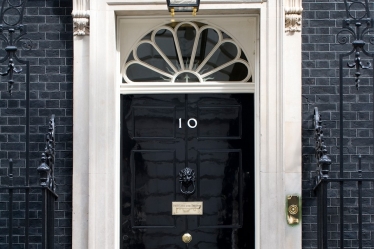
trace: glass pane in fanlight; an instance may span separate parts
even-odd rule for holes
[[[126,63],[130,61],[134,60],[133,54],[132,50],[131,52],[127,59]]]
[[[166,56],[170,61],[172,65],[177,66],[178,64],[178,58],[176,49],[173,35],[172,35],[171,31],[170,31],[166,29],[162,29],[158,31],[157,32],[155,36],[155,42],[160,49]]]
[[[159,82],[166,81],[164,82],[170,81],[170,78],[166,77],[162,75],[157,72],[138,64],[133,64],[128,67],[126,72],[127,76],[131,81],[136,82]]]
[[[222,32],[222,35],[223,39],[231,39],[231,37],[224,32]]]
[[[142,38],[141,40],[151,40],[151,36],[152,32],[149,33]]]
[[[165,72],[168,72],[167,67],[168,66],[165,60],[164,59],[151,44],[147,43],[144,43],[139,46],[137,50],[137,54],[140,61],[144,62]]]
[[[221,45],[214,53],[209,59],[207,63],[204,66],[200,73],[205,73],[222,65],[231,61],[236,58],[237,52],[238,54],[237,48],[234,44],[230,42],[226,42]]]
[[[210,75],[204,78],[204,81],[240,81],[244,80],[247,76],[248,74],[248,70],[246,66],[244,64],[240,63],[235,63],[223,69]]]
[[[199,82],[198,74],[202,76],[221,66],[225,65],[225,67],[214,73],[204,76],[203,81],[234,81],[239,82],[249,77],[251,73],[249,69],[248,61],[242,50],[238,49],[236,42],[223,32],[222,33],[225,42],[220,44],[219,35],[215,29],[209,27],[200,33],[189,23],[184,23],[180,26],[179,22],[166,24],[176,32],[163,28],[147,34],[142,40],[150,42],[139,45],[136,52],[139,59],[138,64],[131,64],[125,73],[132,82],[171,82],[171,78],[164,76],[166,74],[175,76],[175,83],[184,83]],[[191,58],[194,45],[197,33],[198,34],[196,51],[194,58]],[[213,50],[213,53],[198,72],[195,71]],[[127,59],[126,63],[132,63],[135,54],[131,53]],[[198,28],[202,28],[208,24],[194,22]],[[154,69],[146,68],[142,63],[152,66]],[[174,37],[177,37],[179,45],[177,48]],[[240,60],[236,59],[237,53],[240,53]],[[155,38],[154,42],[151,41],[152,33]],[[182,68],[192,71],[182,72]],[[246,81],[251,83],[251,78]],[[181,58],[179,58],[178,52],[180,52]],[[192,60],[193,59],[193,65],[190,64]],[[179,26],[178,30],[174,29]],[[217,44],[221,45],[217,48]]]
[[[177,34],[179,42],[180,48],[184,63],[185,63],[190,61],[193,48],[196,35],[196,30],[190,25],[186,24],[179,27]]]
[[[200,65],[200,64],[212,50],[216,45],[218,42],[219,37],[216,31],[212,29],[206,29],[200,34],[198,46],[195,58],[195,64]]]

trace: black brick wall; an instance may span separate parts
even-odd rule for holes
[[[58,199],[56,206],[55,239],[57,248],[71,248],[72,204],[72,58],[72,0],[29,0],[25,15],[24,24],[28,25],[28,37],[33,43],[32,51],[21,51],[19,57],[30,61],[31,101],[31,150],[32,184],[37,184],[36,168],[39,163],[40,154],[44,149],[44,136],[47,131],[47,123],[51,114],[55,114],[57,127],[56,134],[57,150],[56,175]],[[345,17],[343,2],[307,0],[303,0],[303,28],[302,32],[303,66],[303,135],[303,248],[316,248],[316,199],[312,190],[314,185],[313,179],[316,166],[314,156],[314,131],[312,123],[313,108],[318,106],[324,121],[326,142],[333,162],[332,171],[338,171],[338,114],[339,110],[338,65],[338,53],[350,51],[350,45],[341,45],[336,42],[336,35],[341,29],[341,22]],[[7,159],[11,157],[15,160],[14,184],[23,184],[24,150],[24,105],[24,73],[15,76],[14,94],[8,96],[6,79],[1,79],[0,90],[0,185],[7,184]],[[372,140],[367,138],[372,136],[372,82],[366,79],[362,81],[360,91],[356,91],[353,77],[346,80],[345,99],[347,103],[346,122],[348,171],[354,174],[356,154],[362,153],[364,158],[364,171],[368,172],[372,171]],[[6,248],[7,220],[6,205],[4,201],[7,197],[4,191],[0,193],[0,248]],[[18,213],[15,218],[21,218],[16,221],[22,224],[22,213]],[[22,207],[22,194],[15,198]],[[330,217],[332,220],[336,218],[334,210]],[[2,64],[1,70],[5,69],[6,64]],[[369,241],[373,240],[369,231]],[[330,203],[334,203],[336,199],[332,198]],[[331,240],[332,246],[337,241]],[[1,57],[4,51],[0,51]],[[35,240],[41,239],[36,236]]]
[[[352,48],[351,44],[342,45],[338,43],[337,34],[342,28],[342,22],[346,17],[345,9],[343,1],[303,0],[302,59],[302,107],[303,122],[302,126],[303,164],[302,184],[303,188],[303,226],[303,248],[317,248],[317,200],[313,190],[316,165],[316,161],[314,157],[314,142],[313,109],[317,106],[322,116],[324,131],[325,143],[328,147],[328,152],[332,160],[330,177],[338,177],[339,165],[339,79],[339,54],[349,52]],[[373,163],[373,83],[370,77],[374,70],[364,70],[360,88],[356,91],[354,73],[346,68],[347,59],[344,63],[344,147],[345,177],[352,177],[357,176],[357,155],[361,153],[363,160],[363,167],[364,177],[372,177],[374,172]],[[357,185],[345,184],[344,199],[345,207],[344,209],[346,248],[357,248]],[[329,207],[328,211],[329,235],[329,248],[337,248],[339,244],[339,215],[339,188],[338,184],[330,184],[328,192],[330,197],[328,201]],[[374,242],[373,226],[369,223],[374,213],[373,207],[373,184],[364,185],[364,248],[374,248]],[[369,7],[374,15],[374,6],[371,2]],[[353,62],[353,57],[348,61]]]
[[[38,185],[38,178],[36,170],[40,162],[40,158],[45,146],[45,135],[48,131],[48,122],[51,114],[56,114],[56,160],[55,171],[58,199],[55,205],[55,249],[71,248],[72,228],[72,130],[73,102],[72,98],[73,80],[73,65],[72,4],[72,0],[28,0],[23,22],[27,27],[28,34],[26,37],[31,39],[32,49],[28,51],[19,51],[18,55],[21,59],[30,61],[30,117],[31,121],[30,134],[30,149],[31,153],[30,170],[31,177],[30,185]],[[24,159],[25,143],[25,70],[15,77],[15,82],[12,97],[7,91],[7,77],[1,77],[0,92],[0,185],[6,185],[8,181],[8,158],[14,158],[14,185],[25,183]],[[24,223],[24,191],[16,192],[14,208],[14,232],[16,236],[13,241],[15,248],[24,248],[18,243],[22,243],[24,231],[22,227]],[[40,195],[35,191],[31,194],[30,215],[31,220],[30,239],[33,248],[38,248],[35,243],[40,242],[40,201]],[[7,204],[8,196],[7,191],[0,190],[0,248],[7,248],[8,220]],[[8,61],[0,64],[0,71],[5,71]],[[0,56],[4,56],[4,43],[1,43]]]

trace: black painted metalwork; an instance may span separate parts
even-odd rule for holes
[[[40,185],[43,186],[48,187],[52,190],[55,191],[56,187],[55,184],[54,171],[55,149],[55,138],[54,134],[55,130],[54,115],[52,115],[52,116],[49,123],[49,131],[46,136],[46,142],[45,151],[42,155],[41,159],[41,163],[37,170],[40,175]]]
[[[20,68],[17,69],[15,65],[15,60],[19,63],[27,66],[27,70],[26,74],[28,75],[29,64],[28,61],[21,60],[17,55],[18,47],[20,42],[22,49],[26,49],[30,50],[32,46],[31,39],[24,37],[27,33],[27,25],[22,24],[24,12],[27,0],[16,1],[4,0],[2,3],[0,15],[0,39],[5,43],[5,47],[6,55],[0,59],[0,63],[4,62],[8,59],[8,65],[4,72],[0,72],[0,76],[8,76],[8,90],[11,95],[13,87],[14,81],[14,73],[19,73],[23,70]]]
[[[374,36],[370,35],[370,31],[373,31],[374,20],[371,18],[370,13],[368,0],[344,0],[346,11],[347,18],[343,20],[342,29],[337,35],[338,41],[341,44],[346,44],[352,39],[352,50],[347,53],[340,55],[340,71],[342,74],[343,65],[343,59],[349,56],[354,54],[354,62],[347,62],[347,66],[350,68],[355,68],[355,81],[356,87],[358,90],[359,86],[361,73],[361,69],[367,69],[371,68],[372,64],[371,62],[367,61],[365,66],[362,61],[362,54],[372,59],[374,56],[374,54],[369,52],[366,46],[368,42],[374,45]],[[341,76],[341,82],[342,80],[342,75]],[[364,41],[367,39],[369,41]]]
[[[38,171],[41,176],[40,181],[42,186],[48,186],[51,190],[55,191],[56,190],[56,186],[54,174],[55,154],[55,123],[54,119],[55,117],[53,114],[49,122],[49,132],[47,133],[46,140],[45,152],[43,154],[42,152],[41,162],[42,162],[40,166],[38,167]]]
[[[314,117],[315,139],[315,157],[317,161],[316,183],[320,182],[321,180],[322,179],[326,179],[330,177],[328,175],[331,163],[331,159],[327,155],[327,151],[326,146],[324,142],[323,132],[323,128],[320,114],[319,113],[318,108],[314,108]]]
[[[329,180],[329,170],[331,163],[331,159],[327,155],[327,151],[326,146],[324,142],[322,120],[318,108],[314,108],[314,117],[313,121],[315,130],[315,156],[317,163],[316,178],[315,176],[316,186],[316,192],[318,200],[317,213],[317,225],[318,229],[317,233],[319,246],[318,248],[327,248],[327,184],[327,180]]]
[[[41,159],[41,163],[37,170],[40,175],[40,185],[42,188],[42,244],[41,242],[42,249],[54,249],[54,203],[58,196],[55,192],[56,186],[54,174],[55,154],[55,124],[54,115],[52,115],[49,124],[48,132],[46,136],[46,142],[45,151],[42,155]]]
[[[331,164],[331,160],[327,153],[326,146],[323,139],[323,133],[321,117],[318,111],[318,107],[314,109],[314,117],[316,149],[316,154],[317,168],[315,192],[317,197],[317,225],[318,247],[322,249],[331,248],[337,248],[333,246],[329,247],[329,240],[332,238],[328,235],[335,231],[329,231],[329,225],[332,220],[328,218],[329,214],[328,210],[329,206],[329,199],[331,195],[329,197],[329,191],[333,192],[334,188],[330,185],[333,183],[339,183],[339,228],[340,226],[339,235],[340,244],[339,248],[345,248],[344,243],[346,238],[345,233],[346,228],[344,227],[345,221],[343,212],[345,207],[344,199],[347,197],[351,198],[354,196],[344,196],[345,184],[347,185],[348,189],[352,188],[352,184],[355,184],[357,191],[357,232],[358,248],[362,249],[363,239],[363,222],[362,218],[363,210],[363,206],[362,197],[363,193],[362,184],[366,182],[367,183],[374,182],[374,178],[363,178],[362,176],[361,155],[358,156],[358,164],[357,177],[344,177],[344,175],[335,178],[329,177],[329,169]]]
[[[374,54],[368,51],[368,44],[374,44],[373,27],[374,22],[370,15],[368,0],[344,0],[347,18],[343,21],[342,30],[337,34],[338,42],[343,45],[347,44],[351,41],[352,47],[351,51],[339,55],[339,160],[339,171],[331,175],[331,169],[332,161],[327,154],[327,149],[324,140],[321,117],[316,107],[314,113],[315,139],[316,143],[315,150],[315,155],[317,163],[317,173],[315,179],[316,184],[315,191],[317,198],[317,223],[318,249],[337,248],[352,248],[351,245],[346,245],[347,240],[352,239],[352,229],[357,236],[356,239],[357,244],[353,248],[363,249],[363,234],[364,230],[363,217],[364,208],[371,208],[364,205],[362,196],[370,191],[370,184],[374,184],[374,178],[371,177],[373,172],[365,172],[368,177],[363,177],[362,162],[362,155],[353,155],[357,158],[356,167],[356,173],[351,169],[347,169],[348,162],[345,161],[347,157],[352,155],[349,151],[345,151],[346,145],[345,127],[344,123],[345,121],[344,113],[352,110],[347,110],[348,103],[344,103],[344,97],[347,93],[343,71],[354,67],[355,85],[358,91],[362,77],[362,70],[372,70],[370,77],[373,84],[374,76],[372,65],[374,65]],[[357,224],[352,224],[352,220],[347,221],[347,214],[357,216]],[[334,208],[337,218],[333,221],[331,210],[331,202],[335,203]],[[372,150],[374,142],[369,146],[368,151]],[[357,201],[353,204],[351,203],[353,198]],[[347,60],[347,68],[343,67]],[[369,151],[367,157],[372,156]],[[332,240],[337,241],[335,245]],[[333,233],[336,237],[331,237]],[[362,188],[365,184],[366,189]],[[373,113],[374,107],[370,113]],[[366,63],[362,62],[366,59]],[[356,196],[352,195],[356,192]]]
[[[24,228],[23,243],[18,242],[15,248],[19,248],[20,244],[23,244],[22,248],[28,249],[33,247],[38,243],[42,249],[54,249],[54,203],[58,196],[55,192],[55,182],[53,173],[54,165],[55,152],[54,141],[54,134],[55,130],[54,123],[54,114],[50,121],[49,131],[46,136],[47,140],[46,152],[42,153],[41,163],[37,170],[40,175],[40,185],[31,185],[29,182],[25,182],[25,185],[18,185],[16,187],[13,183],[13,159],[9,159],[8,176],[8,185],[0,185],[0,190],[7,190],[9,197],[7,205],[9,214],[8,219],[8,248],[10,249],[14,248],[14,224],[13,215],[16,210],[13,210],[14,196],[16,194],[24,194],[25,198],[25,206],[23,212],[25,216],[23,230]],[[41,206],[41,219],[42,229],[40,234],[41,240],[38,242],[33,241],[33,245],[30,245],[29,235],[30,237],[30,214],[32,211],[30,208],[30,192],[36,193],[37,192],[41,197],[40,203],[37,204]],[[20,229],[20,224],[16,225]],[[36,236],[35,231],[32,236]],[[21,212],[18,208],[17,213]],[[34,205],[37,203],[33,200]]]
[[[183,169],[179,172],[179,174],[180,190],[182,194],[184,194],[186,198],[194,193],[196,188],[195,181],[196,181],[195,174],[194,170],[188,167],[187,167]],[[192,185],[192,190],[188,190],[191,185]]]
[[[12,94],[15,82],[14,73],[18,74],[22,72],[25,74],[25,82],[18,82],[25,85],[25,151],[21,151],[25,158],[25,169],[21,168],[23,180],[24,184],[20,185],[19,181],[15,185],[14,176],[14,168],[13,164],[18,162],[9,157],[8,176],[8,185],[0,185],[0,191],[8,191],[8,200],[6,204],[8,208],[8,235],[5,239],[8,249],[19,248],[29,249],[33,248],[54,249],[54,203],[57,198],[54,175],[55,153],[55,143],[54,136],[55,132],[54,115],[52,117],[49,124],[49,131],[47,135],[46,147],[41,159],[41,163],[37,170],[40,175],[40,185],[33,185],[30,179],[30,67],[29,61],[21,59],[19,55],[19,50],[29,50],[33,47],[30,39],[26,37],[27,33],[27,25],[23,24],[23,19],[26,6],[28,0],[11,1],[13,0],[3,0],[1,5],[0,18],[0,39],[4,48],[5,54],[0,60],[0,64],[7,61],[7,67],[0,71],[0,76],[7,76],[8,92]],[[41,226],[41,231],[35,227],[35,219],[40,219]],[[22,222],[15,223],[15,212],[19,217],[22,213]],[[35,218],[35,207],[40,207],[41,214],[38,214]],[[22,196],[22,205],[18,205],[20,196]]]

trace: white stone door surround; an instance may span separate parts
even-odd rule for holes
[[[121,80],[120,67],[120,52],[118,46],[118,17],[142,17],[169,16],[166,6],[166,1],[106,0],[74,0],[73,14],[75,27],[74,48],[74,109],[73,208],[73,249],[119,249],[120,206],[119,197],[119,136],[120,132],[119,113],[119,93],[125,91],[119,87]],[[264,2],[256,1],[230,1],[208,0],[202,2],[197,16],[222,16],[222,20],[231,15],[247,15],[256,16],[258,21],[258,49],[259,53],[258,76],[254,89],[256,102],[256,249],[301,248],[301,225],[289,226],[286,220],[286,196],[292,194],[301,196],[301,35],[298,31],[300,23],[301,2],[281,0]],[[156,88],[149,92],[158,92]],[[220,92],[219,87],[214,92]],[[140,90],[132,89],[134,93]]]

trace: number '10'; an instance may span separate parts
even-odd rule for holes
[[[189,128],[193,128],[192,129],[197,127],[197,123],[198,123],[196,119],[192,118],[190,118],[189,120],[188,118],[187,124]],[[179,128],[182,128],[182,118],[179,118]],[[190,123],[193,122],[193,125]]]

